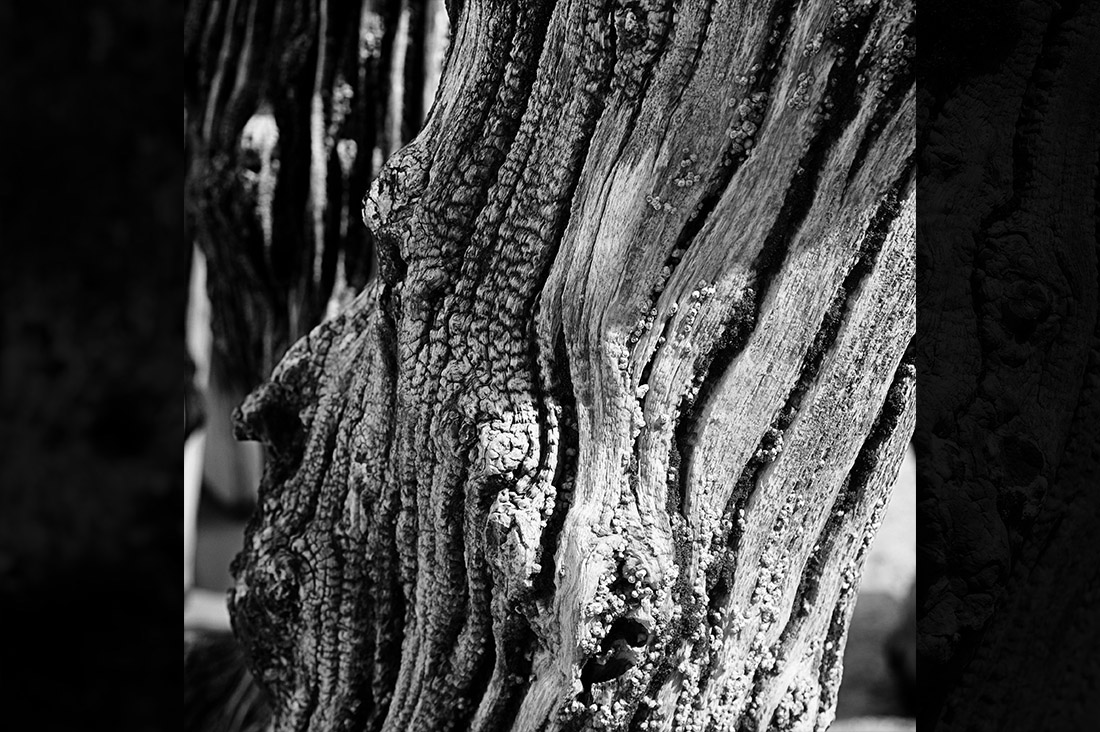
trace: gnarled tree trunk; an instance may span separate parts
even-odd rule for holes
[[[390,159],[369,190],[364,215],[379,247],[379,278],[340,314],[298,342],[237,415],[241,437],[264,440],[272,453],[230,597],[234,626],[275,706],[277,730],[825,729],[833,716],[847,626],[862,565],[914,424],[913,371],[905,356],[914,328],[913,7],[905,2],[639,3],[569,0],[510,3],[469,0],[451,5],[454,35],[434,106],[420,135]]]

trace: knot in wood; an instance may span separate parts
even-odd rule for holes
[[[479,434],[478,461],[482,466],[487,476],[505,475],[519,470],[532,447],[533,443],[529,431],[535,425],[518,424],[513,422],[510,414],[482,426]]]
[[[427,185],[428,173],[427,153],[414,141],[393,155],[382,169],[370,187],[363,201],[363,221],[374,236],[384,236],[388,229],[407,217],[409,210],[420,197]]]

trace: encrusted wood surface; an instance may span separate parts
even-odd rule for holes
[[[390,159],[365,198],[364,215],[379,247],[379,279],[334,319],[297,343],[239,414],[240,435],[266,441],[273,456],[235,573],[233,624],[275,703],[277,729],[494,730],[607,729],[822,730],[831,722],[847,625],[863,560],[914,426],[913,370],[904,357],[914,329],[913,7],[905,3],[608,3],[590,0],[513,4],[469,0],[451,6],[454,34],[433,110],[419,136]]]

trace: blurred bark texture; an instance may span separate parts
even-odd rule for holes
[[[296,341],[367,282],[372,264],[368,233],[361,223],[361,195],[386,158],[417,132],[426,110],[425,95],[434,93],[447,26],[441,0],[279,0],[188,0],[184,26],[184,128],[188,166],[185,195],[185,237],[198,245],[208,261],[208,287],[212,308],[213,378],[233,391],[248,391],[266,379],[289,345]]]
[[[419,135],[389,158],[367,191],[363,212],[377,250],[377,275],[336,315],[298,341],[236,415],[239,437],[264,441],[270,456],[230,596],[234,628],[271,700],[277,730],[824,730],[833,717],[846,633],[862,566],[914,425],[914,371],[906,356],[914,330],[914,11],[911,3],[828,1],[750,3],[466,0],[448,4],[454,30],[434,104]],[[338,257],[325,243],[350,215],[341,201],[372,168],[364,161],[344,179],[327,143],[310,154],[304,131],[312,123],[336,128],[334,148],[379,124],[366,112],[335,113],[338,70],[364,68],[365,16],[322,0],[321,10],[254,4],[228,32],[212,10],[189,14],[199,74],[223,54],[254,54],[256,73],[229,74],[194,110],[196,153],[210,172],[200,192],[204,246],[242,273],[234,286],[318,313]],[[233,149],[265,101],[274,109],[281,160],[269,234],[262,219],[223,210],[218,185],[244,187],[240,152],[213,154]],[[271,44],[272,33],[246,33],[265,12],[276,33],[296,33],[307,20],[326,39],[324,72],[290,77],[285,69],[316,63],[307,42]],[[219,232],[234,232],[244,253],[227,255]],[[279,281],[243,265],[266,260]],[[290,338],[305,320],[298,314],[279,337]],[[308,104],[319,94],[324,115],[311,117]],[[257,192],[267,174],[260,148]],[[348,254],[346,273],[363,271]]]
[[[1100,3],[1023,0],[1014,3],[932,4],[921,11],[920,129],[919,327],[914,352],[921,369],[920,415],[916,429],[919,543],[917,605],[920,729],[937,731],[1091,729],[1100,717],[1100,658],[1095,620],[1100,613],[1100,550],[1095,525],[1100,512],[1100,317],[1100,103]]]
[[[385,160],[418,130],[438,82],[447,26],[442,0],[279,0],[193,0],[187,3],[184,26],[184,138],[188,164],[185,194],[185,239],[197,245],[204,257],[211,322],[188,325],[210,329],[211,352],[200,355],[206,438],[201,463],[205,493],[233,509],[252,506],[262,459],[258,446],[234,443],[229,414],[251,390],[268,378],[288,346],[349,301],[371,276],[373,247],[361,216],[362,194]]]

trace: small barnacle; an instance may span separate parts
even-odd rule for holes
[[[823,33],[819,31],[807,42],[803,50],[804,56],[811,56],[817,53],[823,45]]]
[[[804,109],[809,105],[810,89],[815,80],[814,74],[808,72],[802,72],[796,79],[796,85],[795,89],[787,103],[789,108],[796,109]]]

